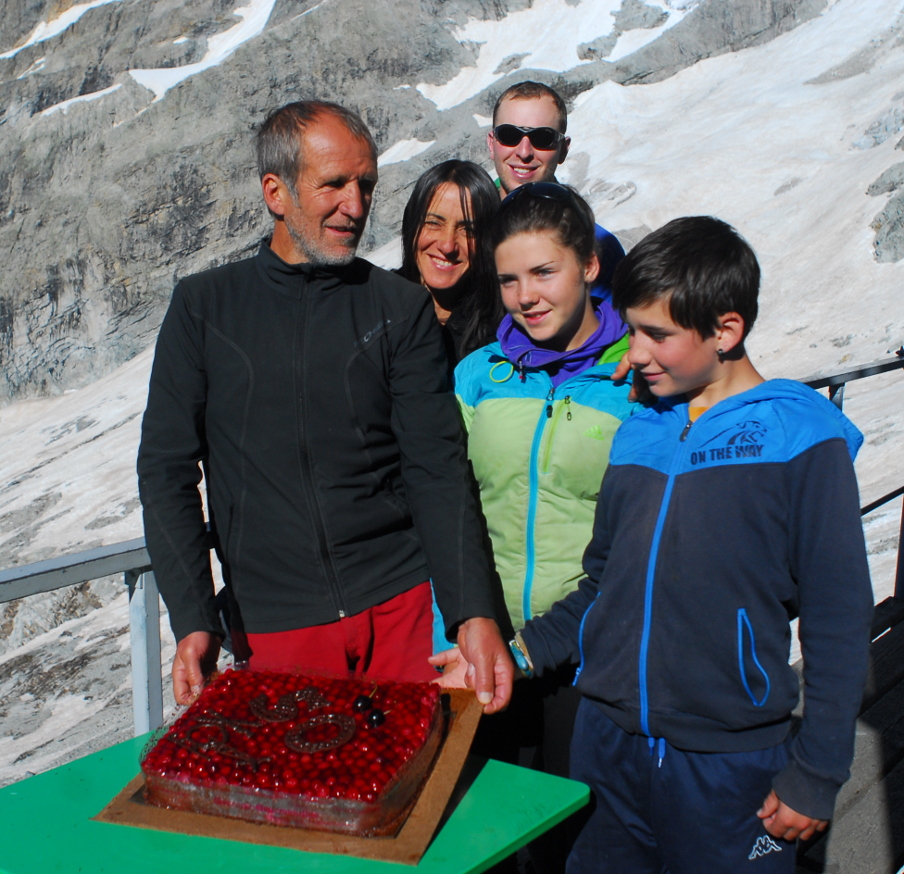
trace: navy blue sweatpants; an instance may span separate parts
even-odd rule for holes
[[[765,750],[742,753],[697,753],[678,750],[661,740],[626,733],[586,698],[579,705],[571,751],[571,777],[591,786],[593,810],[568,859],[566,874],[794,874],[796,844],[771,838],[755,814],[771,790],[772,777],[787,763],[787,742]]]

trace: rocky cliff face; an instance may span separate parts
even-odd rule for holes
[[[379,247],[396,233],[410,186],[424,168],[453,155],[484,160],[484,133],[474,115],[488,115],[498,92],[515,80],[532,77],[548,80],[570,98],[608,78],[628,84],[658,81],[705,57],[765,41],[818,13],[826,0],[671,1],[654,5],[625,0],[612,16],[612,32],[582,46],[568,69],[555,73],[520,68],[524,54],[505,59],[491,85],[442,112],[415,87],[441,84],[478,61],[481,47],[455,38],[467,21],[498,19],[531,5],[530,0],[397,0],[375,4],[364,0],[259,0],[237,9],[238,0],[96,0],[78,7],[66,2],[3,0],[0,6],[0,242],[4,268],[0,277],[0,401],[59,392],[95,380],[152,343],[176,278],[252,252],[267,226],[253,167],[251,131],[270,108],[293,99],[322,96],[358,109],[372,128],[381,151],[404,139],[435,143],[413,160],[385,166],[364,249]],[[619,36],[630,30],[662,29],[662,33],[639,50],[614,62],[606,59]],[[172,88],[159,84],[162,71],[172,76]],[[665,26],[674,15],[684,16],[674,28]]]

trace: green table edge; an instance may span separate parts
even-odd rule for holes
[[[150,734],[114,746],[68,764],[0,789],[0,816],[5,834],[18,838],[0,843],[0,871],[4,874],[50,874],[54,872],[157,874],[161,871],[202,870],[207,874],[258,874],[276,874],[304,869],[305,874],[335,874],[426,872],[430,874],[479,874],[587,804],[590,792],[584,784],[491,760],[487,761],[417,867],[371,860],[170,833],[90,821],[139,772],[138,762]]]

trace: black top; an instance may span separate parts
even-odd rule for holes
[[[378,604],[432,577],[447,629],[472,616],[493,617],[490,574],[469,479],[459,415],[449,385],[444,344],[428,293],[420,287],[358,259],[343,269],[286,264],[264,243],[256,257],[189,277],[178,284],[159,335],[137,464],[149,552],[177,639],[195,630],[218,631],[199,483],[204,465],[210,518],[216,530],[226,578],[241,612],[240,621],[249,632],[281,631],[329,622]]]

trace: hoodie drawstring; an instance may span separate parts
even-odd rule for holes
[[[658,746],[658,758],[657,767],[661,768],[666,752],[666,742],[664,738],[657,739],[653,737],[648,737],[648,743],[651,757],[655,755]]]

